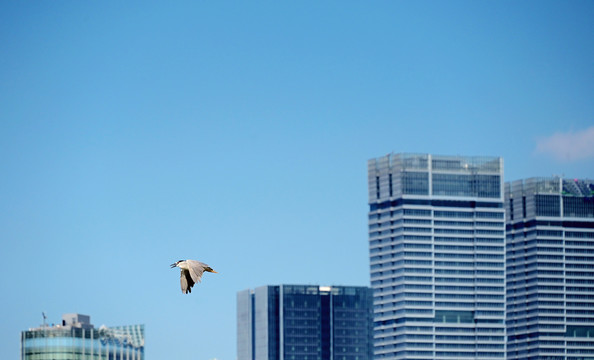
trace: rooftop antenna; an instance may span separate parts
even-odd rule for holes
[[[42,312],[43,322],[43,328],[46,328],[46,321],[47,317],[45,313],[46,312]]]

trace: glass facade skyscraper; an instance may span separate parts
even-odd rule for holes
[[[278,286],[264,286],[239,292],[237,296],[237,344],[238,360],[372,360],[372,300],[370,287],[340,286],[280,285]]]
[[[368,161],[370,271],[374,310],[374,351],[376,359],[505,359],[505,223],[503,169],[503,160],[498,157],[444,156],[425,154],[390,154]]]
[[[507,311],[508,359],[549,360],[594,360],[594,184],[593,180],[567,179],[551,177],[520,180],[505,184],[505,203],[507,211]]]
[[[135,325],[112,327],[101,326],[98,330],[90,323],[90,316],[78,314],[63,314],[62,325],[49,326],[45,325],[21,333],[21,360],[78,360],[82,359],[97,360],[144,360],[144,325]]]

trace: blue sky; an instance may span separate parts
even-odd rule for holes
[[[557,174],[579,178],[594,177],[594,3],[590,1],[350,1],[234,2],[4,1],[0,3],[0,286],[3,300],[0,330],[0,359],[18,359],[20,331],[40,325],[42,310],[51,322],[59,322],[63,313],[76,312],[90,315],[94,325],[146,324],[146,359],[236,359],[235,295],[241,289],[284,283],[368,285],[366,160],[393,152],[503,156],[506,180]],[[168,265],[185,257],[209,263],[220,274],[207,274],[191,295],[180,294],[179,273]]]

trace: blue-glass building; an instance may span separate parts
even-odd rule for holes
[[[239,292],[237,296],[237,344],[238,360],[372,360],[372,299],[370,287],[338,286],[280,285],[278,286],[264,286]]]
[[[144,325],[135,325],[111,327],[102,326],[97,330],[90,322],[90,316],[78,314],[64,314],[62,318],[62,324],[50,326],[44,325],[38,328],[30,329],[21,333],[21,360],[78,360],[82,359],[95,360],[144,360]]]
[[[549,360],[594,360],[594,182],[590,180],[551,178],[533,178],[506,183],[505,200],[507,219],[507,311],[508,359]]]
[[[505,225],[503,161],[500,157],[448,156],[425,154],[389,154],[368,161],[369,244],[371,281],[374,307],[374,351],[376,359],[408,359],[412,360],[455,359],[505,359]]]

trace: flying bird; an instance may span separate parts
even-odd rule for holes
[[[215,273],[218,273],[206,264],[199,261],[193,260],[180,260],[175,263],[171,264],[171,268],[179,267],[181,270],[180,280],[182,292],[186,294],[191,292],[191,288],[198,282],[201,282],[201,278],[204,271]]]

